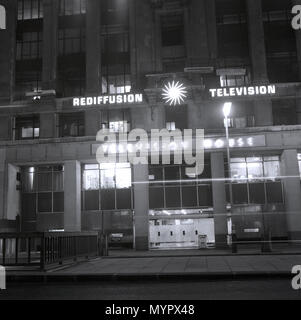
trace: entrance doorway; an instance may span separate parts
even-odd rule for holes
[[[170,211],[164,210],[164,211],[150,212],[150,249],[196,249],[200,248],[200,241],[202,241],[202,246],[207,248],[215,244],[214,226],[214,220],[211,213],[192,210],[178,210]],[[205,246],[203,245],[205,240]]]

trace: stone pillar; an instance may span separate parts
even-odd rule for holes
[[[97,133],[100,129],[101,131],[101,125],[100,114],[99,110],[95,110],[91,109],[92,110],[87,110],[85,113],[85,124],[86,136],[96,136]]]
[[[203,129],[204,127],[204,113],[201,111],[204,111],[203,105],[201,103],[197,103],[191,100],[189,101],[188,102],[188,128],[191,129]]]
[[[11,122],[11,117],[9,116],[0,116],[0,141],[4,141],[12,139],[11,138],[12,133]]]
[[[64,168],[64,228],[65,232],[77,232],[81,231],[81,169],[80,162],[76,161],[66,161]]]
[[[16,23],[17,19],[16,15],[17,11],[17,0],[0,0],[0,5],[2,5],[2,10],[6,17],[6,21],[5,25],[6,29],[0,29],[0,71],[0,101],[9,102],[13,100],[13,93],[15,78],[15,59],[16,37]]]
[[[284,150],[281,159],[281,165],[283,180],[284,187],[285,205],[287,221],[289,238],[292,240],[301,240],[301,197],[300,176],[298,163],[297,156],[297,150]]]
[[[55,136],[56,128],[55,119],[55,115],[52,111],[52,113],[41,113],[40,116],[40,138],[44,139],[49,138],[54,138]]]
[[[265,38],[263,22],[261,0],[247,0],[248,28],[249,44],[252,67],[253,83],[256,84],[267,84],[268,82],[267,66],[266,55]],[[273,125],[273,120],[272,103],[270,99],[264,99],[266,100],[254,101],[254,110],[255,116],[256,126],[268,126]]]
[[[301,80],[301,29],[295,31],[296,43],[297,51],[297,55],[299,74],[299,80]],[[298,118],[297,123],[300,124],[301,124],[301,98],[297,99],[296,98],[297,114]],[[292,5],[301,5],[301,0],[292,0]],[[299,90],[299,97],[301,94],[301,90]]]
[[[133,173],[134,181],[134,210],[135,214],[134,217],[135,239],[135,246],[136,250],[141,250],[141,251],[149,249],[149,186],[148,165],[134,165],[133,167],[134,175]]]
[[[211,155],[211,161],[212,185],[213,201],[214,215],[215,235],[216,247],[223,248],[227,246],[227,236],[228,232],[227,223],[227,216],[226,197],[225,180],[217,181],[215,179],[225,179],[224,160],[224,156],[223,152],[212,152]]]
[[[101,93],[102,86],[101,71],[101,18],[101,11],[100,7],[102,2],[98,0],[87,0],[86,25],[86,95],[93,95]]]
[[[17,174],[20,173],[20,168],[15,166],[11,164],[8,164],[7,169],[7,192],[6,213],[6,217],[4,217],[8,220],[15,220],[18,215],[20,216],[21,210],[20,211],[21,195],[19,189],[18,191],[18,187],[21,183],[17,181]]]
[[[145,74],[152,73],[155,69],[154,60],[154,36],[153,38],[154,30],[154,22],[153,24],[154,14],[149,0],[129,0],[130,10],[130,42],[131,66],[132,84],[134,88],[145,88],[146,84]]]
[[[0,149],[0,220],[6,218],[5,215],[5,196],[6,178],[6,150],[4,149]]]
[[[58,41],[58,15],[59,11],[58,0],[43,0],[43,12],[44,16],[43,21],[43,51],[42,74],[42,86],[43,90],[49,90],[56,89],[57,71],[57,63]]]

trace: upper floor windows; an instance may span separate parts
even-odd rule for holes
[[[119,132],[126,133],[130,131],[130,125],[131,127],[130,118],[130,114],[129,110],[113,110],[109,111],[103,111],[102,114],[102,125],[101,125],[103,129],[110,129],[110,132]]]
[[[18,20],[29,20],[38,19],[43,17],[43,4],[42,0],[18,0]]]
[[[14,130],[15,136],[15,140],[36,139],[38,139],[40,135],[40,120],[38,115],[33,115],[35,116],[28,116],[16,117],[15,120],[15,125]]]
[[[42,56],[42,32],[23,32],[25,33],[18,34],[17,43],[17,51],[16,56],[17,60],[24,60],[41,58]]]
[[[86,13],[86,0],[60,0],[60,15],[63,16],[77,15]]]
[[[129,74],[125,74],[123,75],[108,75],[107,77],[103,77],[102,82],[102,91],[103,93],[114,94],[118,94],[129,93],[131,90],[131,79]]]
[[[78,113],[72,113],[60,114],[59,121],[59,137],[77,137],[84,136],[85,134],[85,120],[84,113],[80,112],[76,112]]]
[[[65,29],[61,29],[60,28],[58,37],[59,49],[59,55],[65,55],[84,52],[85,50],[85,29],[81,28],[67,28]]]
[[[259,157],[237,158],[231,158],[231,175],[235,182],[242,183],[246,182],[248,180],[253,181],[272,180],[276,180],[281,175],[280,170],[280,158],[277,156],[272,156],[268,157]]]
[[[162,45],[163,47],[174,46],[180,46],[184,45],[184,19],[183,14],[177,14],[179,15],[172,14],[174,15],[166,15],[162,16],[161,20],[162,30],[162,36],[161,34],[162,40]]]

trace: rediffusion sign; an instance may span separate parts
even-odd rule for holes
[[[260,86],[238,87],[211,89],[209,89],[209,90],[211,98],[238,97],[243,97],[247,96],[249,97],[254,96],[258,96],[275,95],[276,93],[276,86],[274,85],[264,85]]]
[[[78,106],[82,107],[87,106],[111,105],[120,104],[129,104],[142,103],[143,101],[143,94],[138,93],[140,94],[129,94],[109,95],[90,97],[73,98],[73,106]]]

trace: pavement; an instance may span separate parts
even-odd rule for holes
[[[8,281],[16,282],[23,281],[63,281],[112,280],[157,279],[185,279],[194,278],[199,279],[222,278],[239,278],[252,277],[256,278],[261,277],[292,277],[292,268],[296,265],[301,265],[301,255],[273,255],[268,255],[206,256],[158,257],[114,258],[99,258],[53,269],[46,272],[25,270],[21,271],[17,271],[7,270]]]

